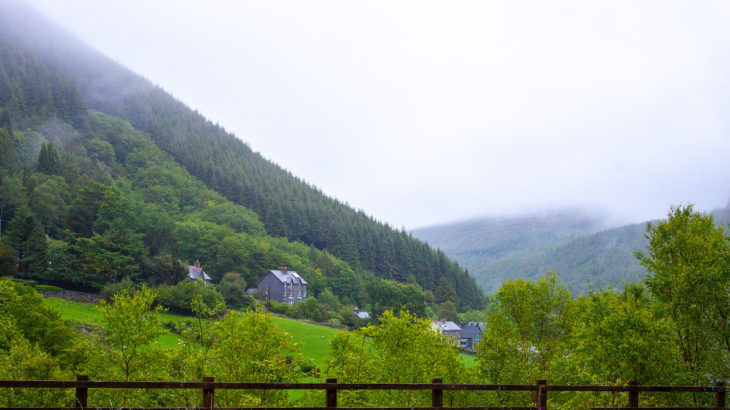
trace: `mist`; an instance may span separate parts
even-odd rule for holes
[[[663,217],[672,205],[693,203],[702,211],[724,206],[730,196],[729,130],[730,4],[723,2],[514,2],[504,3],[466,2],[247,2],[32,0],[30,4],[95,48],[157,84],[249,144],[256,151],[338,199],[395,226],[416,227],[482,216],[505,216],[575,207],[602,215],[615,224]]]

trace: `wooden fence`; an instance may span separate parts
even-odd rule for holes
[[[325,383],[245,383],[215,382],[213,377],[204,378],[203,382],[150,382],[90,381],[87,376],[77,376],[77,381],[38,381],[0,380],[0,388],[26,388],[31,389],[52,388],[75,389],[75,407],[31,408],[35,410],[85,409],[120,410],[119,408],[88,407],[88,389],[194,389],[201,390],[201,407],[186,409],[193,410],[204,410],[219,409],[230,410],[243,408],[215,408],[215,391],[225,389],[258,390],[320,390],[324,391],[324,408],[348,410],[372,410],[376,408],[337,407],[337,395],[339,390],[430,390],[432,397],[432,407],[388,407],[388,409],[407,410],[405,409],[426,410],[445,408],[452,410],[507,409],[519,410],[524,409],[546,410],[549,404],[548,397],[550,392],[622,392],[627,394],[627,406],[621,409],[639,409],[640,392],[664,392],[714,393],[715,406],[700,409],[724,409],[728,387],[721,381],[712,386],[650,386],[631,383],[625,386],[575,385],[548,385],[545,380],[539,380],[535,385],[476,384],[444,384],[441,379],[435,379],[430,383],[405,384],[401,383],[338,383],[336,379],[327,379]],[[443,407],[443,391],[518,391],[533,392],[534,407]],[[257,407],[256,410],[279,410],[292,409],[309,410],[322,409],[323,407]],[[655,409],[690,409],[690,407],[651,407]],[[153,410],[172,410],[172,408],[157,408]],[[0,410],[11,409],[0,407]]]

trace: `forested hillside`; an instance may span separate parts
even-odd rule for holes
[[[413,235],[442,250],[471,270],[476,269],[486,263],[507,257],[512,254],[544,247],[548,245],[562,243],[600,230],[603,225],[601,218],[573,210],[564,210],[524,216],[497,218],[486,218],[421,228],[413,230]]]
[[[436,293],[436,302],[453,301],[461,308],[481,308],[485,301],[473,278],[442,252],[433,249],[408,233],[391,228],[331,198],[257,154],[237,138],[190,109],[153,84],[94,51],[17,1],[0,3],[0,139],[2,183],[0,214],[3,272],[54,283],[94,289],[127,276],[143,281],[172,283],[182,275],[177,260],[190,263],[198,258],[216,282],[227,272],[240,272],[251,285],[268,269],[282,264],[297,270],[312,284],[315,294],[328,287],[339,297],[354,303],[373,303],[370,294],[409,293],[405,286],[415,286],[426,301],[431,300],[421,289]],[[398,288],[383,279],[410,284]]]
[[[589,290],[614,285],[620,288],[624,283],[641,281],[646,273],[634,255],[635,251],[646,249],[646,223],[640,223],[602,230],[602,221],[576,212],[560,212],[551,214],[518,218],[503,218],[485,219],[419,229],[412,231],[415,236],[442,250],[450,257],[467,267],[482,288],[489,293],[497,291],[505,281],[515,278],[538,279],[548,270],[553,270],[572,292],[583,295]],[[716,224],[726,226],[730,220],[730,207],[712,211]]]

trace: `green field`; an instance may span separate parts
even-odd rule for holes
[[[316,325],[296,320],[273,316],[271,320],[284,331],[291,335],[305,357],[313,360],[317,366],[322,367],[325,363],[325,359],[331,355],[330,338],[336,334],[338,330],[324,326]],[[89,303],[75,302],[60,298],[46,298],[45,303],[59,312],[62,319],[85,324],[100,325],[102,320],[101,312],[97,308],[97,304]],[[167,331],[159,339],[160,345],[174,347],[178,345],[178,335]],[[167,313],[160,313],[160,321],[176,323],[190,318],[185,316]]]
[[[318,367],[323,368],[327,359],[331,354],[330,340],[339,330],[328,327],[287,318],[272,316],[273,322],[290,335],[298,345],[304,357],[312,359]],[[102,316],[96,304],[70,301],[62,298],[46,298],[45,303],[59,312],[62,319],[84,324],[101,325]],[[178,335],[167,332],[158,338],[160,345],[174,347],[178,345]],[[167,313],[160,313],[160,321],[176,323],[183,320],[191,319],[185,316]],[[461,355],[461,357],[467,367],[471,367],[475,364],[473,356]]]

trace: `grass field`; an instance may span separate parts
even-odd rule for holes
[[[317,366],[323,369],[326,361],[331,355],[330,339],[340,330],[287,318],[272,316],[273,322],[290,335],[300,348],[304,357],[312,359]],[[96,304],[71,301],[60,298],[46,298],[45,303],[59,312],[62,319],[92,325],[100,325],[102,320],[101,313],[98,309]],[[178,346],[178,335],[171,332],[167,332],[158,339],[159,345],[173,347]],[[176,323],[190,318],[185,316],[167,313],[160,313],[160,321]],[[467,367],[475,365],[474,357],[461,354],[461,358]]]
[[[291,335],[300,348],[303,355],[313,360],[317,366],[322,367],[325,363],[325,359],[331,355],[330,338],[336,334],[339,330],[323,326],[275,316],[271,320],[284,331]],[[100,325],[102,321],[101,313],[98,309],[96,304],[89,303],[75,302],[60,298],[46,298],[45,303],[59,312],[62,319],[92,325]],[[159,345],[174,347],[178,345],[178,334],[167,332],[158,339]],[[159,317],[161,321],[177,323],[184,320],[191,320],[185,316],[167,313],[160,313]]]

